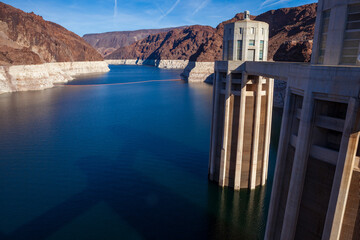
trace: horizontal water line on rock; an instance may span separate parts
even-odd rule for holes
[[[59,86],[68,86],[74,87],[85,86],[103,86],[120,85],[138,84],[144,83],[155,82],[163,82],[180,81],[184,81],[181,79],[168,79],[164,80],[152,80],[140,81],[132,82],[116,83],[98,84],[72,84],[64,85],[60,84]]]

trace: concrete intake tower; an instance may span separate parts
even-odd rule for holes
[[[273,79],[249,75],[241,69],[246,61],[267,61],[269,30],[269,25],[264,22],[250,20],[250,13],[245,11],[245,20],[227,24],[224,28],[223,55],[223,61],[215,63],[216,78],[214,84],[214,91],[211,150],[209,168],[209,179],[218,182],[220,186],[229,186],[236,189],[245,188],[253,189],[257,186],[265,184],[267,177],[273,96]]]

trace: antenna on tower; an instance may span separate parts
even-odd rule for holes
[[[250,10],[249,12],[248,10],[244,12],[244,19],[246,20],[250,20]]]

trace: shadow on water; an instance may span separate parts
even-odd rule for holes
[[[123,126],[112,126],[111,131],[116,135],[125,139],[130,136],[134,139],[142,139],[141,143],[137,144],[120,145],[121,151],[126,151],[127,159],[120,156],[114,159],[102,156],[89,156],[81,158],[77,161],[78,168],[87,176],[87,188],[22,226],[8,236],[0,235],[1,239],[46,239],[100,202],[104,202],[129,225],[136,231],[136,236],[145,239],[261,239],[265,223],[264,216],[267,187],[260,188],[250,192],[246,190],[235,192],[229,189],[222,189],[213,183],[206,184],[206,172],[200,177],[190,170],[195,166],[188,166],[189,161],[182,161],[181,152],[191,152],[202,158],[208,157],[208,153],[197,150],[175,141],[154,134]],[[172,152],[176,160],[164,153],[163,148],[167,149],[166,153]],[[87,239],[92,239],[90,234]]]
[[[147,239],[194,239],[203,238],[206,234],[205,226],[197,227],[206,212],[204,208],[200,208],[178,189],[172,189],[171,185],[161,184],[156,177],[151,176],[157,173],[147,172],[151,169],[142,170],[135,158],[122,159],[124,158],[111,159],[101,156],[90,156],[79,159],[78,166],[87,177],[87,186],[85,190],[75,195],[19,228],[5,239],[45,239],[100,202],[105,202],[123,219],[137,231],[137,235]],[[152,145],[161,144],[159,148],[148,147],[144,145],[138,146],[128,145],[123,146],[129,156],[136,155],[138,148],[166,162],[172,160],[163,154],[162,147],[170,148],[176,155],[180,148],[184,151],[197,151],[193,149],[188,149],[178,143],[173,143],[167,139],[157,137],[151,134],[120,126],[117,133],[121,135],[133,134],[134,138],[145,137],[145,141],[152,141]],[[127,174],[127,182],[124,182],[123,174]],[[176,171],[183,172],[177,167]],[[128,134],[123,130],[127,128]],[[159,176],[167,178],[169,176]],[[131,196],[127,195],[131,191]]]

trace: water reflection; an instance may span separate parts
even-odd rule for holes
[[[243,190],[239,191],[235,191],[226,188],[222,189],[214,185],[209,187],[208,196],[209,213],[210,211],[213,215],[210,225],[209,239],[262,239],[263,229],[266,221],[264,211],[265,192],[265,187],[260,187],[253,191]]]

